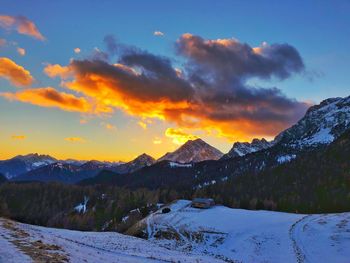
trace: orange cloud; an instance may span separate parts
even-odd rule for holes
[[[147,128],[147,123],[143,122],[144,121],[139,121],[138,124],[140,127],[146,130]]]
[[[104,123],[104,122],[100,124],[103,126],[108,130],[112,131],[116,131],[117,129],[118,128],[114,125],[110,123]]]
[[[0,27],[1,27],[7,30],[15,30],[20,34],[22,34],[30,36],[42,41],[46,39],[45,38],[40,32],[34,23],[27,18],[23,16],[18,16],[0,15]]]
[[[64,67],[58,64],[53,64],[55,65],[49,64],[44,68],[45,75],[46,73],[50,78],[59,77],[65,79],[69,78],[72,74],[72,73],[69,67]]]
[[[172,140],[172,141],[174,144],[181,145],[188,141],[189,140],[193,140],[198,138],[197,136],[186,133],[183,129],[179,128],[168,128],[165,133],[166,136],[173,139]]]
[[[154,138],[152,142],[154,143],[152,144],[160,145],[158,144],[162,144],[162,140],[160,138],[156,137],[157,138]]]
[[[74,48],[74,52],[77,54],[79,54],[81,51],[81,49],[79,48]]]
[[[65,138],[64,140],[69,142],[76,143],[85,143],[86,141],[86,140],[80,137],[67,137],[69,138]]]
[[[14,140],[22,140],[26,139],[26,136],[24,135],[13,135],[10,137]]]
[[[55,89],[51,87],[44,87],[46,88],[27,89],[14,93],[0,93],[0,96],[4,97],[9,100],[12,100],[24,102],[44,107],[49,107],[58,108],[65,111],[78,112],[92,112],[93,109],[89,102],[83,97],[77,97],[71,94],[59,92]]]
[[[25,56],[26,52],[27,51],[23,48],[18,47],[17,50],[18,54],[22,56]]]
[[[34,82],[34,78],[31,76],[30,72],[10,59],[5,57],[0,57],[0,77],[4,78],[11,82],[13,85],[18,86],[29,86]]]

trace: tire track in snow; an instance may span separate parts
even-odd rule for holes
[[[312,215],[307,215],[298,220],[290,227],[289,232],[290,239],[292,240],[293,248],[296,258],[297,263],[303,263],[307,262],[307,259],[304,246],[300,243],[300,235],[303,231],[303,227],[307,224],[307,222],[311,216]]]

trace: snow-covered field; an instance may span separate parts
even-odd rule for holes
[[[253,211],[237,209],[231,209],[220,205],[209,209],[198,209],[190,207],[190,201],[181,200],[170,205],[171,213],[163,214],[159,211],[147,217],[138,226],[145,229],[150,241],[177,251],[187,251],[195,254],[208,255],[214,258],[234,262],[313,262],[317,263],[324,262],[350,262],[350,213],[308,215],[304,215],[265,211]]]
[[[148,240],[141,239],[112,232],[84,232],[41,227],[23,224],[0,218],[0,262],[117,262],[292,262],[350,262],[350,213],[310,215],[302,215],[263,211],[251,211],[218,206],[208,209],[196,209],[190,207],[190,201],[180,200],[169,205],[171,212],[163,215],[160,210],[141,221],[133,230],[143,230],[148,236]]]

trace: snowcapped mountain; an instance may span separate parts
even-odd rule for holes
[[[273,146],[274,142],[269,142],[262,138],[261,140],[257,139],[253,139],[251,143],[245,142],[234,142],[233,146],[229,152],[223,156],[223,159],[231,158],[239,156],[243,156],[247,154],[259,151],[270,147]]]
[[[174,152],[167,153],[158,160],[159,161],[167,160],[179,163],[183,163],[198,162],[206,160],[216,160],[220,159],[224,154],[217,149],[200,139],[190,140],[188,141]]]
[[[350,126],[350,96],[345,98],[331,98],[323,101],[318,105],[310,107],[303,118],[290,128],[282,132],[275,138],[275,142],[287,147],[298,149],[313,148],[322,145],[328,144],[332,142],[347,130]]]
[[[128,173],[133,172],[144,167],[149,166],[155,163],[157,161],[152,157],[144,153],[142,154],[131,161],[123,164],[121,164],[116,167],[112,170],[118,173]]]
[[[8,160],[6,160],[0,161],[0,173],[2,173],[9,179],[13,178],[19,175],[40,167],[42,167],[56,162],[58,161],[54,158],[48,155],[40,155],[36,153],[32,154],[24,155],[19,155]]]

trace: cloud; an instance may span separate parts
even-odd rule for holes
[[[172,141],[174,144],[181,145],[188,141],[189,140],[193,140],[198,139],[198,137],[185,132],[183,129],[179,128],[168,128],[165,133],[166,137],[172,138]]]
[[[157,145],[162,144],[162,139],[161,139],[157,137],[155,137],[152,142],[153,142],[153,144]]]
[[[34,78],[31,75],[29,71],[25,69],[21,66],[16,64],[15,62],[8,58],[4,57],[0,57],[0,77],[4,78],[11,82],[13,85],[18,86],[29,86],[34,82]]]
[[[93,109],[89,102],[83,97],[77,97],[71,94],[60,92],[55,89],[51,87],[46,87],[44,88],[27,89],[13,93],[0,93],[0,96],[4,97],[9,100],[19,101],[28,103],[39,106],[46,107],[58,108],[65,111],[76,112],[92,112]]]
[[[140,121],[139,120],[138,125],[145,130],[147,129],[147,123],[143,122],[144,121]]]
[[[18,54],[22,56],[25,56],[26,52],[27,51],[23,48],[19,47],[17,49]]]
[[[18,16],[0,15],[0,27],[1,27],[7,30],[15,30],[20,34],[22,34],[27,35],[42,41],[46,39],[45,38],[39,31],[34,23],[27,18],[23,16]]]
[[[77,54],[79,54],[81,51],[81,49],[79,48],[74,48],[74,52]]]
[[[252,87],[246,84],[250,78],[272,79],[276,78],[281,80],[304,71],[304,65],[300,55],[295,48],[287,44],[270,44],[264,43],[257,47],[253,47],[234,39],[224,39],[208,40],[189,34],[183,34],[174,45],[177,53],[185,63],[182,68],[174,67],[172,61],[166,57],[152,54],[146,51],[119,43],[111,36],[107,36],[104,40],[108,51],[99,51],[99,55],[83,60],[71,60],[68,66],[54,65],[48,65],[44,71],[51,77],[60,77],[62,81],[62,86],[92,100],[96,106],[109,112],[120,110],[129,115],[140,118],[139,125],[146,127],[144,120],[158,119],[175,124],[183,129],[213,131],[217,135],[233,140],[248,140],[254,137],[272,136],[294,123],[304,114],[309,104],[286,97],[277,87]],[[181,143],[186,139],[176,139],[177,143]]]
[[[86,141],[86,140],[80,137],[67,137],[69,138],[65,138],[64,140],[69,142],[76,143],[85,143]]]
[[[110,123],[106,123],[104,122],[100,124],[104,127],[105,127],[105,129],[112,131],[116,131],[117,130],[117,126],[114,125]]]
[[[47,64],[44,69],[45,74],[52,78],[57,77],[59,77],[63,79],[67,79],[68,78],[72,75],[70,70],[69,67],[62,67],[61,65],[57,64]]]
[[[24,135],[13,135],[10,137],[14,140],[25,140],[26,138],[26,136]]]
[[[164,36],[164,33],[160,31],[154,31],[153,35],[156,36]]]

